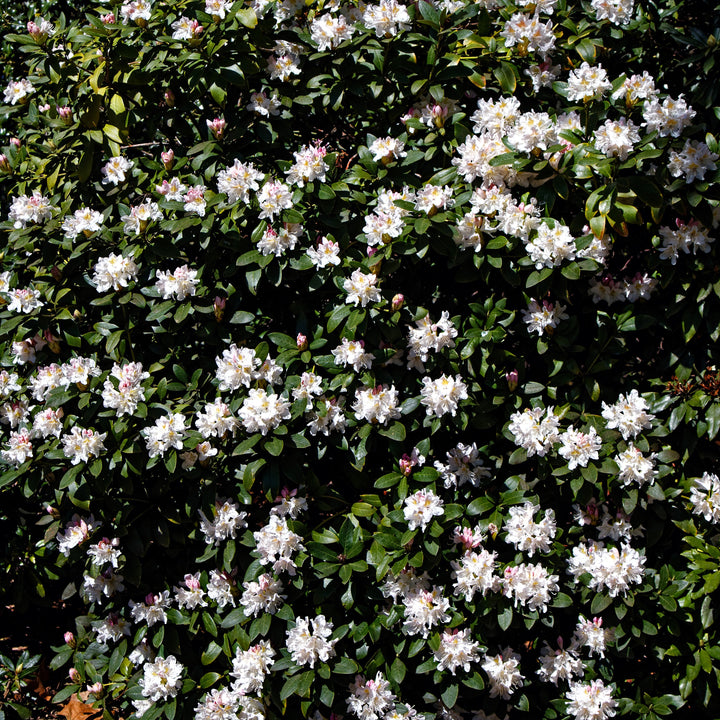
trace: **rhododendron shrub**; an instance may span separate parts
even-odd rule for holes
[[[630,0],[328,3],[137,0],[94,7],[77,19],[37,16],[22,34],[8,35],[14,55],[0,113],[6,140],[0,159],[4,245],[0,271],[0,484],[6,605],[76,618],[55,643],[51,667],[66,678],[57,703],[81,691],[110,717],[216,720],[342,716],[359,718],[652,717],[710,708],[717,702],[720,653],[713,612],[720,576],[717,438],[720,422],[720,371],[715,354],[720,331],[718,144],[701,109],[641,61],[658,20],[654,6]]]

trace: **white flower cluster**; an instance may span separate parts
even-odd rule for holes
[[[637,272],[634,277],[626,277],[622,280],[615,280],[609,276],[604,276],[599,282],[596,278],[591,279],[588,293],[592,298],[594,303],[605,302],[609,305],[626,300],[630,302],[635,302],[640,299],[650,299],[652,292],[656,289],[657,279],[651,277],[646,273]]]
[[[590,577],[588,583],[590,588],[600,592],[606,589],[610,597],[615,597],[620,594],[625,595],[632,584],[638,584],[642,582],[644,564],[646,559],[626,543],[622,543],[620,551],[616,548],[605,548],[603,543],[591,541],[587,544],[580,544],[573,549],[573,556],[568,560],[569,571],[577,582],[583,573],[588,573]]]
[[[244,591],[240,599],[240,603],[243,607],[245,614],[249,616],[255,616],[265,612],[274,614],[282,603],[286,596],[281,594],[283,590],[282,582],[265,573],[259,576],[256,581],[243,582]]]
[[[423,386],[421,390],[421,404],[426,405],[426,415],[440,417],[448,413],[454,417],[457,412],[459,402],[468,398],[467,386],[457,374],[454,378],[443,374],[439,379],[433,380],[427,377],[422,378]]]
[[[444,512],[442,499],[434,494],[431,489],[423,489],[405,498],[403,511],[405,519],[408,523],[408,529],[413,530],[419,527],[423,532],[436,516],[442,516]]]
[[[575,716],[576,720],[604,720],[609,717],[615,716],[617,703],[612,697],[612,687],[606,687],[601,679],[596,679],[588,684],[574,683],[564,697],[568,700],[567,711]]]
[[[203,512],[199,511],[201,519],[200,528],[207,544],[214,544],[229,538],[235,538],[238,531],[247,527],[246,512],[240,512],[237,504],[229,500],[222,500],[218,499],[213,509],[213,519],[209,520]]]
[[[190,296],[194,296],[196,291],[196,287],[199,282],[196,270],[192,270],[186,265],[182,265],[171,272],[157,270],[156,275],[157,279],[155,287],[165,300],[174,296],[176,300],[181,301]]]
[[[294,553],[305,549],[301,537],[288,528],[287,520],[276,515],[271,515],[267,524],[258,531],[253,533],[257,550],[260,554],[260,562],[264,565],[272,564],[273,570],[278,573],[285,571],[294,577],[296,566],[292,557]]]
[[[524,411],[515,413],[511,416],[508,430],[512,433],[515,444],[525,449],[529,458],[534,455],[545,456],[552,448],[554,444],[560,441],[560,434],[558,430],[560,422],[560,418],[554,414],[554,409],[551,405],[546,410],[541,407],[524,409]]]
[[[482,668],[487,673],[490,684],[490,697],[500,697],[507,701],[516,687],[522,686],[524,677],[519,670],[519,662],[520,656],[510,648],[505,648],[502,653],[494,656],[485,655]]]
[[[153,662],[148,662],[143,665],[143,676],[138,683],[141,688],[143,696],[147,698],[153,703],[167,700],[176,696],[180,690],[182,682],[183,667],[172,654],[165,658],[159,657]]]
[[[294,663],[301,665],[309,665],[312,669],[317,661],[326,662],[335,655],[334,646],[338,639],[329,639],[332,634],[333,624],[326,621],[325,615],[319,615],[314,618],[306,617],[298,617],[295,621],[296,625],[287,632],[287,646]]]
[[[116,255],[112,252],[109,256],[100,258],[95,266],[92,280],[98,292],[104,292],[112,289],[116,291],[127,288],[130,281],[136,281],[139,269],[134,260],[131,256]]]
[[[516,566],[509,566],[505,568],[502,584],[503,594],[507,597],[512,597],[515,605],[528,606],[530,610],[537,610],[541,612],[545,612],[553,594],[558,592],[559,588],[558,582],[559,576],[550,574],[541,564],[522,563]]]
[[[637,437],[642,430],[651,428],[655,416],[647,413],[648,406],[646,401],[640,397],[637,391],[633,389],[626,395],[620,395],[617,402],[613,405],[608,405],[602,401],[602,416],[607,422],[607,428],[612,429],[617,428],[624,440]]]
[[[463,486],[466,482],[475,487],[479,486],[481,480],[491,476],[490,470],[484,466],[483,460],[480,458],[478,449],[475,443],[467,446],[459,442],[456,447],[446,453],[447,465],[435,460],[434,467],[441,475],[446,489]]]
[[[29,223],[36,224],[40,224],[44,223],[52,217],[52,213],[57,209],[49,204],[49,199],[45,197],[38,191],[34,191],[31,196],[24,195],[13,199],[9,210],[8,219],[16,229],[25,228]]]
[[[371,423],[387,424],[390,419],[398,419],[401,415],[398,405],[398,393],[394,386],[388,388],[384,386],[377,386],[373,388],[362,388],[355,391],[355,402],[352,407],[353,411],[358,419],[363,419]]]
[[[522,310],[523,319],[527,326],[529,332],[537,332],[539,336],[543,335],[546,331],[550,333],[556,328],[561,320],[568,319],[569,316],[565,313],[566,306],[558,302],[554,304],[544,299],[541,306],[536,300],[531,299],[527,309]]]
[[[151,458],[157,456],[164,456],[165,452],[171,448],[182,449],[184,439],[186,435],[185,420],[185,416],[180,413],[169,413],[165,416],[157,419],[154,426],[143,428],[142,433],[146,439],[146,447]]]
[[[558,451],[559,455],[565,459],[568,464],[568,469],[573,470],[577,467],[587,467],[590,460],[595,460],[599,459],[599,451],[602,446],[602,440],[593,427],[590,427],[587,433],[576,430],[571,426],[561,435],[559,439],[562,445]]]
[[[390,688],[389,683],[381,672],[378,672],[373,680],[366,680],[360,675],[356,676],[355,681],[351,686],[352,695],[347,700],[348,709],[361,720],[379,720],[391,706],[396,699]]]
[[[149,373],[144,371],[141,363],[134,362],[123,365],[114,364],[109,377],[105,380],[102,393],[103,407],[115,409],[119,417],[125,414],[132,416],[137,409],[139,403],[145,399],[144,391],[141,385],[142,381],[150,377]],[[111,381],[110,377],[117,379],[117,385]]]
[[[468,550],[459,562],[451,560],[451,567],[453,568],[452,577],[455,581],[454,588],[454,595],[462,595],[467,602],[472,602],[475,593],[480,593],[484,596],[489,592],[498,592],[501,588],[501,579],[494,574],[497,554],[481,548],[478,552]]]
[[[471,638],[469,629],[459,630],[457,628],[452,631],[446,631],[440,637],[440,645],[434,653],[438,671],[449,670],[454,676],[458,668],[462,668],[465,672],[469,672],[471,664],[479,660],[479,642]]]
[[[235,656],[232,663],[233,669],[229,675],[235,679],[232,685],[233,691],[243,695],[251,693],[261,694],[265,677],[269,674],[275,653],[269,641],[263,640],[244,651],[239,648],[236,649]]]
[[[556,533],[555,512],[551,509],[546,510],[543,518],[538,523],[534,519],[535,514],[540,510],[540,506],[527,502],[520,506],[511,507],[509,511],[510,517],[505,523],[505,528],[507,532],[506,542],[513,544],[517,550],[526,552],[530,558],[536,552],[550,552],[551,544]]]
[[[243,163],[235,158],[233,165],[218,173],[217,180],[218,192],[227,194],[228,203],[235,204],[241,202],[245,204],[250,204],[250,191],[257,191],[260,187],[258,182],[264,179],[264,174],[256,169],[252,163]]]
[[[450,319],[448,311],[443,311],[439,320],[433,324],[429,314],[416,321],[416,328],[409,327],[407,365],[408,369],[414,369],[420,372],[425,372],[424,364],[428,359],[429,355],[439,353],[442,349],[455,347],[454,338],[458,336],[458,331]]]
[[[705,472],[701,478],[696,478],[693,482],[689,498],[692,505],[692,510],[694,514],[703,515],[706,521],[714,523],[720,523],[720,480],[717,475]]]

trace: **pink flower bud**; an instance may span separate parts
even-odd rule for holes
[[[50,273],[54,279],[59,283],[62,279],[62,274],[61,270],[56,266],[58,265],[54,265],[50,271]]]
[[[165,101],[168,107],[174,107],[175,103],[175,96],[172,90],[167,89],[164,94]]]
[[[101,682],[97,682],[86,687],[88,692],[98,696],[103,693],[103,686]]]
[[[110,13],[101,16],[101,20],[104,24],[108,25],[109,24],[115,24],[115,21],[116,22],[114,13]]]
[[[76,643],[75,638],[73,633],[67,630],[64,634],[64,640],[66,644],[73,648],[75,647]]]
[[[298,350],[303,351],[307,349],[308,345],[308,341],[306,336],[301,333],[297,333],[296,343]]]
[[[68,673],[69,679],[74,683],[79,683],[81,680],[81,676],[79,672],[75,667],[71,667]]]
[[[368,247],[367,250],[367,255],[368,257],[372,257],[377,253],[378,249],[379,248]]]
[[[70,107],[67,106],[57,107],[58,115],[62,121],[68,124],[71,122],[72,116],[72,112]]]
[[[11,172],[11,167],[9,161],[6,155],[0,153],[0,171],[5,172]]]
[[[166,170],[171,170],[173,166],[174,162],[174,150],[170,149],[161,153],[161,159]]]
[[[41,112],[46,112],[50,110],[52,106],[48,103],[44,104],[42,104],[38,106],[38,110]]]
[[[400,472],[406,477],[410,475],[413,467],[413,463],[409,455],[404,454],[399,462]]]
[[[517,389],[518,383],[518,371],[515,369],[506,373],[506,380],[508,385],[508,389],[513,392]]]
[[[10,140],[10,144],[19,149],[20,148],[22,144],[19,138],[11,138]]]
[[[488,526],[488,533],[492,536],[493,540],[496,538],[498,531],[498,526],[494,523],[489,523]]]
[[[226,306],[226,299],[220,296],[216,296],[213,307],[215,316],[217,322],[219,322],[223,319],[225,306]]]
[[[399,293],[394,295],[391,302],[392,310],[396,311],[402,308],[404,304],[405,299],[403,294]]]
[[[226,127],[226,121],[222,118],[216,118],[212,120],[206,120],[207,126],[217,140],[221,140],[224,134]]]

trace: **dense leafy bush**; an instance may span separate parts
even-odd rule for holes
[[[6,599],[22,610],[63,602],[76,616],[51,664],[69,675],[58,701],[83,690],[107,712],[146,718],[409,717],[657,717],[683,710],[711,714],[718,687],[720,656],[713,607],[720,579],[720,480],[716,477],[720,374],[714,355],[720,333],[720,286],[714,233],[720,221],[716,140],[682,91],[705,92],[698,83],[673,87],[651,40],[676,9],[625,0],[397,4],[394,0],[359,6],[325,2],[137,2],[94,8],[78,21],[50,15],[7,37],[14,54],[1,117],[8,142],[0,159],[7,237],[1,274],[2,528]]]

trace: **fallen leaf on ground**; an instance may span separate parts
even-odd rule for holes
[[[72,695],[67,703],[57,714],[69,720],[99,720],[102,716],[102,710],[91,706],[82,702],[77,695]]]

